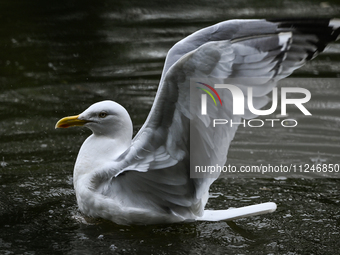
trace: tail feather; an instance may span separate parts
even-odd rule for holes
[[[273,212],[276,210],[277,206],[275,203],[271,202],[266,202],[268,203],[264,203],[248,206],[237,208],[233,208],[225,210],[205,210],[203,216],[197,219],[199,221],[211,221],[234,220],[246,217],[254,216]]]

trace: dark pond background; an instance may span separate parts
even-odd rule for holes
[[[276,213],[228,222],[180,224],[148,226],[121,226],[99,220],[86,225],[77,209],[72,183],[72,170],[77,153],[84,139],[90,134],[88,130],[79,129],[55,130],[54,125],[59,118],[79,113],[95,102],[106,99],[112,99],[124,105],[132,115],[136,133],[144,121],[153,102],[166,53],[175,42],[200,28],[231,18],[263,18],[312,16],[323,17],[340,17],[340,4],[338,0],[320,1],[269,1],[265,0],[209,1],[200,0],[190,1],[169,0],[157,1],[96,1],[64,0],[54,1],[0,0],[0,254],[234,254],[337,254],[340,247],[340,180],[335,178],[246,178],[220,179],[211,187],[212,197],[206,207],[217,209],[242,206],[269,201],[277,202],[278,206]],[[230,149],[229,164],[276,164],[285,163],[310,164],[317,163],[340,164],[340,82],[324,79],[321,84],[307,86],[313,97],[307,108],[314,114],[305,118],[299,111],[292,111],[292,116],[300,120],[297,128],[264,128],[258,129],[240,128]],[[295,73],[294,78],[340,78],[340,44],[336,43],[326,52]]]

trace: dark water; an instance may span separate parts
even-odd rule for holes
[[[220,179],[211,187],[212,196],[207,207],[217,209],[242,206],[269,201],[277,202],[278,206],[276,213],[229,222],[180,224],[149,226],[118,226],[108,222],[96,221],[85,225],[77,209],[72,183],[72,169],[79,147],[90,131],[80,129],[54,130],[55,121],[64,116],[77,114],[93,103],[105,99],[115,100],[125,106],[131,114],[137,132],[144,121],[152,104],[166,53],[174,43],[195,30],[220,21],[233,18],[271,18],[279,16],[310,16],[327,17],[340,16],[340,6],[338,1],[185,1],[63,1],[3,1],[0,7],[0,254],[7,254],[260,254],[337,254],[339,249],[340,227],[340,183],[338,178],[255,178]],[[307,107],[314,113],[311,117],[303,117],[297,112],[293,114],[299,115],[299,127],[292,129],[277,128],[240,129],[230,149],[229,162],[233,164],[287,163],[306,164],[319,163],[340,164],[340,83],[323,79],[323,84],[309,86],[313,99]],[[327,52],[297,72],[294,77],[325,78],[340,78],[340,44],[334,44]]]

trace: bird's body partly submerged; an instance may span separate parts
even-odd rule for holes
[[[120,224],[148,224],[203,220],[213,221],[217,220],[232,219],[274,211],[277,205],[269,203],[232,210],[203,211],[209,196],[209,187],[218,176],[218,174],[205,178],[190,178],[190,159],[209,165],[224,165],[228,150],[238,126],[229,127],[218,132],[206,128],[212,123],[209,115],[200,116],[199,103],[195,109],[190,111],[190,104],[196,103],[189,100],[191,78],[213,78],[225,83],[232,79],[246,87],[253,86],[256,109],[264,106],[268,101],[265,95],[276,85],[277,81],[285,77],[324,50],[325,46],[339,37],[340,20],[317,19],[271,21],[260,20],[234,20],[222,22],[194,33],[176,44],[168,53],[156,98],[150,113],[144,125],[132,140],[132,123],[128,113],[123,107],[113,101],[102,101],[91,106],[80,115],[62,118],[55,127],[86,126],[94,133],[84,142],[79,152],[74,170],[74,183],[79,209],[88,216],[104,218]],[[231,116],[232,103],[226,94],[222,94],[223,106],[219,108],[218,116],[238,122],[243,118],[255,117],[248,111],[242,116]],[[190,132],[195,134],[195,146],[190,148]],[[190,124],[194,126],[190,131]]]

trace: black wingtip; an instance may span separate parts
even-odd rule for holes
[[[298,32],[302,34],[313,34],[317,35],[321,39],[326,40],[329,42],[339,39],[340,31],[340,19],[335,18],[331,19],[327,18],[291,18],[287,19],[279,19],[267,20],[277,24],[279,29],[293,31]]]
[[[277,24],[278,30],[284,32],[288,31],[292,31],[294,35],[313,35],[317,37],[317,40],[313,41],[308,42],[315,45],[317,49],[316,52],[309,52],[308,55],[307,60],[311,59],[317,54],[323,51],[328,44],[339,39],[340,31],[340,19],[318,18],[290,18],[286,19],[277,19],[267,20]]]

